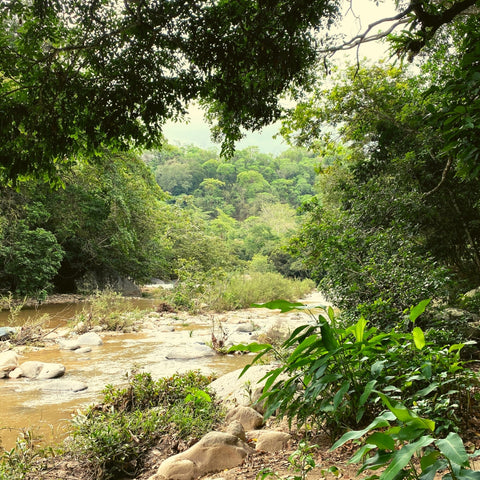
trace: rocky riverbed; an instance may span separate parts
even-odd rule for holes
[[[17,347],[0,353],[0,386],[5,406],[0,413],[2,444],[6,449],[12,445],[19,431],[28,428],[33,428],[46,437],[47,442],[61,438],[72,414],[83,405],[95,401],[106,384],[120,384],[124,382],[126,373],[136,370],[147,370],[156,378],[194,369],[221,375],[242,367],[252,359],[248,356],[223,355],[219,353],[234,344],[277,340],[285,336],[297,326],[311,320],[305,312],[296,311],[282,314],[266,309],[250,309],[220,314],[190,315],[184,312],[158,312],[151,308],[145,311],[129,333],[122,333],[99,331],[79,334],[66,326],[58,326],[43,337],[44,347]],[[321,304],[325,301],[319,294],[312,294],[301,301],[312,305]],[[8,342],[2,342],[3,350],[8,349]]]

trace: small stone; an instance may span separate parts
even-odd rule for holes
[[[79,354],[88,353],[92,351],[91,347],[85,346],[86,347],[81,347],[77,349],[74,350],[74,353]]]

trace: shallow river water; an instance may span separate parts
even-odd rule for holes
[[[101,332],[103,345],[93,347],[91,352],[80,354],[67,350],[60,350],[57,344],[36,350],[26,349],[19,363],[30,360],[63,364],[67,371],[61,379],[48,380],[8,379],[0,380],[1,395],[0,422],[1,447],[8,449],[13,446],[19,432],[23,429],[33,429],[34,433],[39,434],[47,444],[60,440],[68,431],[69,421],[78,409],[100,399],[102,389],[108,384],[120,385],[126,381],[126,374],[135,369],[149,372],[156,378],[194,369],[221,374],[243,367],[248,361],[249,357],[216,355],[190,359],[182,358],[188,350],[202,347],[211,340],[211,326],[202,321],[186,322],[171,318],[137,333],[123,334]],[[49,328],[60,328],[80,309],[82,305],[64,304],[60,305],[47,305],[35,311],[21,312],[26,318],[49,313],[51,317]],[[57,391],[58,382],[73,381],[85,382],[89,389],[78,393]],[[141,300],[137,307],[152,309],[152,302]],[[6,313],[1,311],[0,324],[7,324]]]

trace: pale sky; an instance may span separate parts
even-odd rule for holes
[[[220,146],[211,141],[209,128],[203,118],[203,112],[196,106],[192,106],[189,111],[189,123],[178,123],[168,122],[164,128],[164,135],[172,145],[187,145],[192,144],[205,149],[216,148],[219,152]],[[393,0],[386,0],[378,6],[372,0],[353,0],[352,3],[355,16],[350,11],[345,17],[339,30],[350,37],[364,31],[370,23],[379,19],[388,17],[395,13]],[[272,124],[258,132],[248,133],[244,139],[236,144],[236,148],[241,149],[251,146],[257,146],[261,152],[277,155],[289,147],[281,137],[276,139],[272,138],[278,131],[279,124]],[[361,58],[366,57],[375,60],[385,57],[386,48],[384,44],[371,42],[361,46],[359,54]],[[356,51],[351,51],[345,58],[355,59]],[[370,33],[375,33],[380,29],[376,28]],[[361,25],[359,19],[354,17],[361,17]]]

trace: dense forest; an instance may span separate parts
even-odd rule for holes
[[[283,247],[298,225],[297,207],[314,193],[318,157],[301,149],[292,149],[277,157],[260,153],[254,148],[237,152],[229,162],[220,159],[217,153],[193,147],[175,147],[166,145],[161,151],[146,153],[143,158],[128,154],[116,154],[105,151],[95,163],[79,162],[60,178],[63,187],[54,189],[40,181],[28,180],[16,189],[3,186],[1,203],[1,234],[0,256],[4,268],[0,276],[0,285],[4,292],[11,291],[19,295],[44,295],[53,291],[67,292],[86,291],[106,287],[120,277],[128,278],[140,284],[149,282],[153,278],[168,280],[178,278],[178,270],[183,264],[195,262],[202,271],[223,267],[240,270],[253,262],[260,269],[280,272],[288,276],[306,276],[302,266],[297,265]]]
[[[464,359],[478,359],[480,332],[480,6],[479,0],[394,2],[390,16],[373,21],[356,36],[334,30],[347,14],[365,7],[335,0],[103,1],[12,0],[0,3],[0,290],[42,298],[51,291],[88,291],[127,278],[141,284],[155,277],[178,281],[169,301],[177,308],[228,308],[220,292],[230,299],[229,309],[251,304],[232,292],[236,284],[260,297],[260,289],[289,278],[315,284],[335,306],[296,329],[283,341],[235,346],[236,351],[256,353],[255,361],[273,360],[260,401],[266,401],[265,417],[281,414],[310,434],[327,433],[337,448],[351,439],[362,445],[353,458],[364,465],[359,470],[378,469],[380,480],[420,479],[478,479],[467,452],[474,451],[480,415],[478,370],[469,369]],[[194,101],[202,107],[221,152],[169,145],[163,136],[165,121],[183,119]],[[252,148],[234,151],[245,130],[254,131],[280,120],[280,133],[293,147],[275,158]],[[363,44],[382,41],[389,47],[389,59],[373,63],[361,58]],[[110,396],[112,416],[129,425],[131,412],[117,412],[118,403]],[[265,305],[283,312],[302,307],[284,300]],[[338,53],[357,50],[350,65]],[[105,459],[114,448],[107,428]],[[98,478],[115,478],[113,472],[101,471]]]

